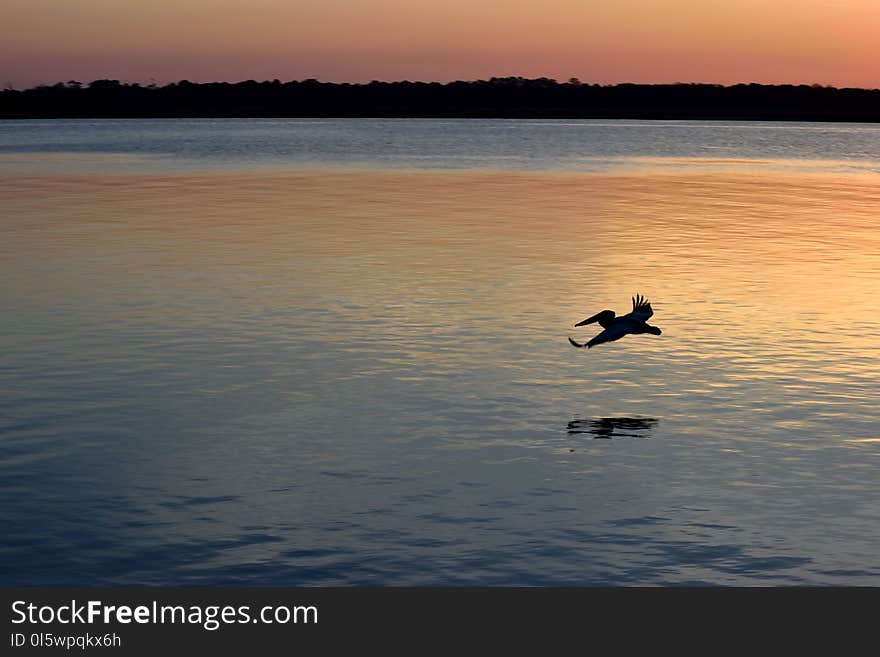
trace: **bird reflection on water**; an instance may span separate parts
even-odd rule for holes
[[[651,431],[659,420],[653,418],[607,417],[609,418],[575,419],[569,422],[567,426],[567,433],[570,435],[587,433],[592,434],[595,439],[610,439],[614,437],[631,437],[644,438],[649,437]]]

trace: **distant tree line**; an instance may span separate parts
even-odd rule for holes
[[[723,119],[880,122],[880,89],[837,88],[817,85],[616,84],[604,85],[582,83],[574,78],[562,83],[548,78],[496,77],[486,80],[439,83],[413,82],[328,83],[315,80],[194,83],[185,80],[163,86],[121,83],[117,80],[102,79],[86,84],[72,81],[21,90],[9,88],[0,91],[0,118],[273,117],[421,117]]]

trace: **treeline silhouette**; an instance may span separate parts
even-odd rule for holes
[[[286,82],[268,81],[193,83],[186,80],[162,86],[120,82],[103,78],[87,84],[71,81],[23,90],[7,89],[0,91],[0,118],[277,117],[423,117],[719,119],[880,122],[880,89],[837,88],[817,85],[703,84],[629,84],[603,85],[583,83],[574,78],[562,83],[548,78],[496,77],[486,80],[439,83],[413,82],[327,83],[312,79]]]

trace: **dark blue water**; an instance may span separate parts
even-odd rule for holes
[[[139,119],[135,120],[50,120],[0,121],[0,165],[4,154],[91,156],[74,160],[79,170],[103,171],[124,169],[158,171],[211,168],[240,169],[291,167],[314,167],[422,169],[491,169],[521,171],[562,171],[595,172],[638,168],[684,169],[697,157],[705,167],[736,163],[802,170],[880,172],[880,126],[867,124],[687,121],[573,120],[305,119]],[[28,161],[16,157],[11,162],[20,168]]]

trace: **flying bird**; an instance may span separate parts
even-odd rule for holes
[[[649,302],[642,295],[637,295],[632,298],[633,311],[618,318],[613,310],[604,310],[576,324],[575,327],[591,324],[597,322],[605,329],[586,343],[581,344],[569,337],[569,342],[574,346],[580,348],[586,347],[590,348],[602,343],[615,341],[629,334],[639,334],[650,333],[658,336],[663,332],[657,327],[647,324],[647,320],[653,316],[653,311]]]

